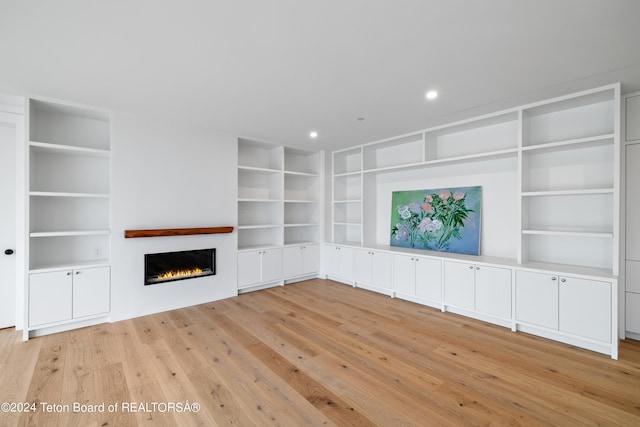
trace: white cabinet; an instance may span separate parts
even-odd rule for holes
[[[396,296],[401,296],[416,297],[434,302],[440,302],[442,298],[442,263],[440,260],[412,255],[407,255],[393,254],[393,291]]]
[[[73,318],[79,318],[110,312],[110,268],[106,267],[101,268],[81,269],[73,271]]]
[[[612,286],[610,282],[584,279],[570,276],[524,271],[516,271],[516,320],[561,331],[566,333],[609,343],[612,339]]]
[[[376,288],[387,290],[391,288],[391,254],[384,252],[365,249],[355,249],[353,257],[354,261],[354,281],[356,285],[370,285]]]
[[[599,281],[560,276],[559,281],[559,330],[572,334],[607,342],[611,342],[611,301],[612,295],[610,283]]]
[[[511,269],[457,262],[444,261],[444,275],[445,303],[457,307],[474,310],[483,313],[507,319],[511,317]]]
[[[35,326],[68,320],[72,318],[72,271],[56,271],[58,272],[31,274],[29,278],[29,326]]]
[[[516,297],[515,300],[516,307],[515,308],[516,320],[553,329],[558,329],[558,313],[559,307],[558,300],[558,277],[552,274],[522,271],[516,271],[515,288]]]
[[[29,327],[38,326],[104,314],[110,312],[110,270],[108,266],[99,268],[81,269],[31,274],[29,286]]]
[[[313,245],[293,246],[283,248],[283,275],[285,279],[311,275],[315,274],[319,271],[320,261],[320,251],[318,243]]]
[[[353,248],[336,245],[325,245],[325,273],[327,277],[350,283],[353,279]]]
[[[282,279],[282,248],[267,249],[252,251],[244,251],[238,253],[238,288],[278,281]]]
[[[475,294],[474,273],[474,265],[470,264],[444,261],[444,303],[463,308],[474,309]]]

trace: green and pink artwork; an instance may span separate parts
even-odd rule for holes
[[[390,242],[391,246],[475,255],[479,255],[480,241],[480,230],[482,186],[465,187],[424,190],[401,191],[393,192],[392,197],[391,231]]]

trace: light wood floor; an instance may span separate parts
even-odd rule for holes
[[[23,344],[20,333],[9,330],[0,331],[0,402],[26,402],[37,405],[36,413],[0,413],[0,426],[25,425],[50,426],[206,425],[260,426],[371,425],[386,426],[479,425],[640,426],[640,341],[622,341],[619,360],[473,320],[329,281],[314,280],[242,295],[235,298],[136,319],[37,338]],[[106,405],[103,413],[73,413],[73,404]],[[169,412],[169,402],[185,404],[199,403],[199,412]],[[46,412],[41,402],[61,405],[61,413]],[[109,404],[119,404],[118,410],[108,413]]]

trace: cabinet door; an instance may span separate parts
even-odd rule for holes
[[[302,252],[303,257],[302,262],[302,273],[305,274],[317,273],[320,268],[320,248],[318,244],[311,245],[305,246]]]
[[[416,291],[416,274],[415,257],[404,255],[393,255],[393,275],[392,279],[393,285],[393,290],[400,293],[411,295],[415,295]]]
[[[241,287],[259,283],[261,280],[261,251],[250,251],[246,252],[238,252],[238,286]]]
[[[561,277],[559,287],[559,327],[561,331],[607,342],[611,342],[611,286],[610,282],[605,282],[567,277]]]
[[[262,251],[262,282],[269,282],[281,279],[282,277],[282,249],[270,249]]]
[[[58,271],[56,272],[31,274],[29,281],[29,326],[39,325],[72,319],[72,271]]]
[[[349,281],[353,280],[353,248],[338,247],[338,276],[345,280]]]
[[[626,321],[625,330],[629,332],[640,334],[640,309],[637,308],[640,307],[640,294],[626,292]]]
[[[372,251],[371,260],[371,283],[375,286],[388,289],[391,289],[391,254],[383,252],[378,252]]]
[[[332,276],[338,276],[338,247],[331,245],[324,245],[325,259],[325,275]]]
[[[516,293],[515,297],[516,303],[515,312],[517,320],[554,329],[558,329],[558,283],[557,276],[549,274],[524,271],[516,271]]]
[[[444,278],[445,302],[452,305],[465,308],[473,309],[475,300],[474,289],[474,265],[471,264],[445,261],[444,264]]]
[[[282,253],[282,260],[283,258],[282,266],[283,276],[287,278],[299,276],[303,273],[303,247],[297,246],[293,247],[287,247],[283,248]]]
[[[73,276],[73,317],[76,318],[107,313],[110,311],[110,267],[95,268],[75,270]]]
[[[511,287],[511,270],[502,268],[483,266],[476,266],[475,275],[475,308],[477,311],[505,318],[511,318],[511,304],[512,300]]]
[[[426,258],[417,258],[416,265],[416,288],[415,290],[416,296],[433,300],[440,301],[442,300],[442,261]]]
[[[372,284],[372,258],[371,251],[366,250],[362,249],[355,249],[354,252],[353,264],[354,266],[354,281],[359,283],[366,284]]]

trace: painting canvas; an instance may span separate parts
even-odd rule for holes
[[[480,243],[480,230],[482,187],[478,186],[468,187],[446,188],[423,190],[399,191],[392,193],[391,233],[390,238],[391,246],[475,255],[479,255]]]

